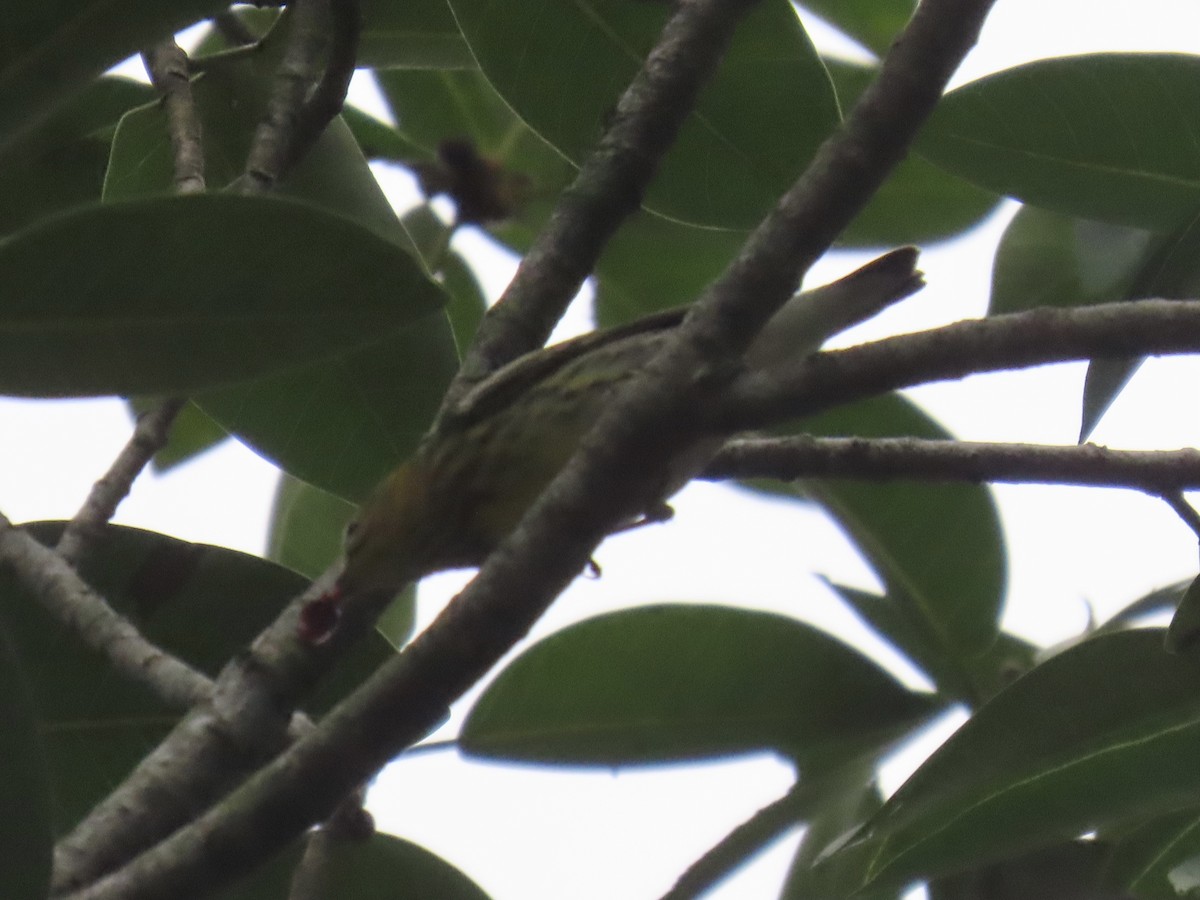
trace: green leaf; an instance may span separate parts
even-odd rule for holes
[[[195,21],[228,6],[226,0],[134,0],[58,0],[54,2],[5,4],[3,40],[0,44],[0,146],[51,114],[56,108],[118,62]]]
[[[773,614],[706,605],[656,605],[605,615],[574,625],[539,642],[508,665],[477,701],[464,724],[459,745],[470,754],[494,758],[580,765],[629,765],[705,758],[772,749],[797,759],[802,768],[842,763],[850,756],[876,752],[925,721],[942,706],[938,699],[909,691],[860,653],[806,624]]]
[[[911,243],[923,245],[953,237],[977,224],[995,208],[1000,198],[944,171],[919,156],[910,155],[898,164],[866,206],[838,238],[837,245],[843,247],[875,247]],[[879,71],[876,66],[865,66],[826,57],[824,62],[836,90],[842,110],[848,110]]]
[[[452,236],[452,226],[446,223],[426,203],[414,207],[405,213],[402,221],[428,268],[439,277],[444,288],[451,295],[446,310],[460,354],[470,344],[487,308],[487,301],[483,289],[466,259],[448,245]]]
[[[1139,900],[1175,900],[1179,897],[1195,896],[1200,887],[1200,812],[1195,807],[1165,814],[1143,822],[1119,836],[1108,866],[1109,879],[1114,883],[1126,886]]]
[[[0,896],[14,900],[40,900],[48,895],[53,844],[51,791],[45,760],[44,746],[39,731],[38,713],[30,697],[29,686],[6,620],[0,622],[0,741],[0,808],[5,812],[0,818]]]
[[[948,94],[937,107],[915,148],[936,164],[983,187],[1062,213],[1139,227],[1169,230],[1191,217],[1200,204],[1200,162],[1189,141],[1180,139],[1200,116],[1200,58],[1190,55],[1114,53],[1041,60],[980,79]]]
[[[816,863],[826,849],[862,823],[881,807],[883,799],[870,771],[859,770],[859,779],[841,791],[828,797],[818,813],[810,818],[780,893],[781,900],[807,900],[848,896],[856,886],[857,870],[833,864],[818,867]],[[898,900],[898,892],[894,890],[860,895],[865,900]]]
[[[1175,232],[1161,236],[1148,247],[1137,273],[1138,278],[1128,293],[1128,298],[1135,300],[1149,297],[1179,299],[1195,298],[1200,292],[1200,265],[1197,261],[1197,254],[1200,250],[1200,216],[1195,216]],[[1100,359],[1089,362],[1084,389],[1081,439],[1089,434],[1112,402],[1144,361],[1144,356],[1126,359]]]
[[[1000,198],[993,193],[984,191],[964,180],[950,175],[918,156],[913,155],[900,162],[870,201],[838,238],[838,247],[889,247],[907,243],[925,245],[956,237],[982,222],[998,205]]]
[[[840,524],[885,584],[888,596],[904,606],[905,614],[921,620],[921,629],[937,638],[943,653],[969,667],[970,658],[988,649],[996,639],[1006,577],[1004,541],[994,500],[986,487],[960,484],[866,483],[847,480],[823,480],[775,489],[788,496],[797,492],[819,503]],[[829,436],[949,438],[949,434],[916,406],[899,395],[888,395],[842,407],[803,421],[799,427],[812,435]]]
[[[1200,289],[1200,265],[1196,261],[1200,246],[1200,217],[1195,217],[1168,235],[1142,229],[1087,220],[1026,206],[1019,211],[1006,230],[996,254],[990,310],[991,314],[1021,311],[1049,305],[1067,307],[1152,297],[1181,299],[1195,296]],[[1141,363],[1143,358],[1094,360],[1089,364],[1084,390],[1080,441],[1086,439]]]
[[[314,580],[337,560],[341,552],[344,530],[356,511],[353,504],[282,472],[274,498],[267,540],[266,557]]]
[[[255,381],[196,395],[195,402],[209,415],[246,444],[294,476],[352,502],[361,501],[385,473],[410,455],[431,422],[457,364],[454,342],[443,313],[426,317],[363,348],[353,348],[318,363]]]
[[[308,585],[308,580],[276,564],[224,548],[188,543],[148,531],[109,525],[82,566],[81,576],[101,593],[116,610],[133,621],[147,638],[212,676],[274,618],[286,603]],[[56,831],[61,832],[102,798],[162,738],[181,713],[164,705],[145,688],[123,679],[97,654],[81,648],[7,572],[0,574],[0,609],[25,662],[30,688],[40,714],[56,804]],[[372,636],[338,665],[305,707],[315,712],[326,711],[371,673],[393,652],[386,641]],[[63,522],[44,522],[26,526],[40,541],[51,545],[62,531]]]
[[[363,25],[360,38],[357,62],[359,66],[377,69],[400,68],[431,69],[474,69],[476,64],[445,0],[364,0],[361,6]]]
[[[1199,646],[1200,632],[1200,576],[1197,576],[1185,589],[1169,625],[1166,635],[1164,645],[1168,652],[1195,654]]]
[[[1105,871],[1112,847],[1097,841],[1072,841],[1043,849],[968,872],[940,879],[929,886],[929,900],[976,900],[982,896],[992,900],[1132,900],[1125,891],[1107,888]]]
[[[702,91],[672,150],[666,155],[645,200],[648,207],[670,217],[711,227],[752,227],[798,175],[838,121],[837,105],[825,70],[789,3],[772,0],[757,5],[740,25],[715,77]],[[656,40],[670,11],[665,4],[607,0],[497,5],[484,0],[450,0],[458,24],[487,79],[525,122],[578,166],[592,149],[608,116]]]
[[[359,843],[345,842],[331,855],[328,874],[331,891],[328,895],[364,900],[396,900],[398,886],[402,885],[405,895],[443,900],[487,900],[488,895],[463,873],[448,862],[416,844],[391,835],[375,834],[369,840]]]
[[[120,116],[130,108],[145,103],[153,97],[153,90],[148,86],[125,79],[105,77],[96,80],[78,96],[58,109],[38,126],[9,144],[0,155],[0,235],[10,233],[52,213],[99,200],[113,129]]]
[[[989,313],[994,314],[1023,311],[1044,306],[1069,307],[1131,299],[1136,291],[1147,289],[1147,264],[1161,250],[1162,237],[1144,229],[1077,218],[1027,205],[1018,211],[1002,237],[995,259]],[[1090,362],[1085,382],[1080,441],[1086,439],[1142,360],[1106,359]]]
[[[652,312],[693,301],[733,258],[745,240],[745,234],[740,232],[699,228],[670,220],[643,210],[628,218],[607,245],[597,266],[595,310],[600,327],[608,327],[635,319]]]
[[[1085,641],[1053,657],[993,699],[932,755],[841,853],[853,853],[863,866],[863,884],[901,885],[918,878],[964,869],[1093,830],[1200,802],[1200,772],[1194,762],[1200,746],[1200,660],[1164,652],[1162,629],[1117,632]]]
[[[353,134],[340,117],[333,120],[305,156],[277,187],[276,192],[311,203],[356,221],[408,251],[413,246],[375,178]],[[265,108],[270,70],[266,59],[256,56],[205,73],[193,83],[193,94],[204,132],[206,182],[210,188],[228,187],[242,175],[252,136]],[[128,112],[117,129],[104,188],[104,198],[110,201],[173,193],[173,164],[165,113],[160,105],[154,104]]]
[[[467,876],[444,859],[409,841],[388,834],[376,833],[361,841],[350,839],[342,840],[331,846],[319,874],[320,896],[348,900],[402,900],[406,898],[434,898],[438,900],[488,900],[488,896]],[[272,900],[292,896],[291,885],[304,848],[298,844],[293,846],[244,881],[218,894],[218,900]]]
[[[1046,306],[1071,307],[1110,302],[1128,298],[1146,261],[1146,254],[1158,246],[1158,238],[1153,232],[1142,229],[1087,220],[1026,205],[1019,210],[1006,228],[996,252],[989,306],[989,315],[1018,312]]]
[[[913,615],[904,601],[833,583],[825,583],[865,622],[934,682],[941,693],[974,702],[988,699],[1035,665],[1038,647],[1002,631],[989,651],[966,659],[944,646],[923,617]]]
[[[802,5],[878,54],[882,56],[900,30],[908,21],[916,4],[913,0],[881,3],[876,0],[807,0]]]
[[[426,155],[422,148],[416,146],[401,135],[394,127],[355,107],[347,105],[343,109],[341,115],[363,154],[368,160],[382,160],[408,165],[412,160],[421,158]]]
[[[182,393],[328,357],[393,334],[439,306],[443,296],[406,252],[356,223],[313,207],[273,197],[201,195],[141,200],[80,209],[0,241],[0,278],[11,299],[0,320],[0,390],[13,394],[45,396]]]
[[[382,331],[370,346],[349,347],[322,360],[262,379],[200,394],[195,401],[222,426],[294,476],[350,500],[360,500],[385,472],[409,454],[429,423],[457,364],[456,348],[445,313],[422,317],[401,330]],[[417,248],[380,189],[346,124],[335,120],[280,189],[356,221],[411,253],[410,266],[420,272]],[[238,176],[262,102],[260,83],[254,67],[240,64],[209,75],[196,84],[195,92],[204,122],[211,182],[220,185]],[[109,189],[123,194],[168,190],[171,178],[165,124],[156,108],[132,112],[122,121],[117,140],[124,162],[110,169]],[[388,289],[389,302],[413,300],[411,286],[397,280]],[[421,274],[418,294],[427,288],[445,296]],[[340,259],[334,273],[354,271]],[[313,261],[328,260],[324,250]]]

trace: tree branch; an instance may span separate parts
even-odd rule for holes
[[[168,38],[143,53],[142,58],[152,84],[162,96],[167,118],[173,157],[175,191],[180,194],[200,193],[205,190],[205,162],[203,149],[201,124],[190,88],[188,57],[173,38]]]
[[[638,74],[619,100],[610,124],[595,151],[585,161],[573,183],[562,193],[547,225],[540,232],[499,301],[488,312],[442,407],[448,409],[471,385],[523,353],[543,346],[557,320],[593,269],[605,245],[627,216],[636,211],[661,159],[694,106],[700,88],[716,68],[742,16],[748,11],[754,0],[682,0]]]
[[[298,0],[291,8],[291,31],[266,112],[255,133],[241,186],[245,193],[258,193],[271,189],[307,152],[333,117],[340,112],[354,67],[361,24],[358,0]],[[328,48],[327,61],[319,81],[317,74],[320,59]]]
[[[247,651],[232,658],[217,677],[208,703],[197,705],[113,792],[56,844],[52,892],[63,893],[88,884],[176,830],[226,794],[245,775],[277,755],[284,747],[310,733],[313,727],[305,715],[292,713],[308,690],[358,639],[371,630],[381,608],[390,598],[373,598],[374,604],[348,607],[329,641],[316,645],[298,639],[301,609],[328,590],[335,573],[331,572],[294,599]]]
[[[747,240],[738,256],[702,296],[678,337],[680,348],[689,343],[698,355],[711,361],[732,359],[746,349],[770,316],[792,296],[804,274],[865,205],[907,153],[913,139],[940,98],[946,83],[975,41],[994,0],[920,2],[908,26],[900,33],[872,81],[833,136],[822,144],[806,171]]]
[[[115,670],[136,683],[144,685],[166,703],[180,709],[187,709],[211,696],[212,683],[204,674],[146,640],[134,626],[111,608],[105,600],[84,583],[66,560],[53,550],[44,546],[0,514],[0,564],[9,568],[24,587],[35,595],[40,603],[86,647],[103,655]]]
[[[960,322],[922,332],[889,338],[848,348],[818,353],[798,362],[792,371],[774,377],[752,372],[743,373],[708,411],[712,430],[727,434],[758,428],[787,419],[807,416],[838,405],[917,384],[964,378],[970,375],[1059,362],[1200,351],[1200,301],[1149,299],[1068,309],[1045,308]]]
[[[185,399],[169,399],[139,416],[132,435],[107,472],[95,484],[81,508],[67,525],[56,546],[57,553],[71,565],[77,565],[89,546],[112,517],[121,501],[128,495],[134,481],[151,459],[167,442],[172,424],[185,403]]]
[[[689,900],[700,896],[718,883],[768,844],[802,822],[804,809],[810,801],[806,782],[799,782],[781,797],[758,810],[707,851],[682,873],[670,890],[663,895],[661,900]]]
[[[301,109],[284,167],[285,172],[297,163],[320,136],[329,123],[341,113],[355,68],[362,23],[359,0],[327,0],[329,16],[329,53],[321,78]]]
[[[1200,451],[1190,448],[1171,451],[1115,450],[1093,444],[1063,446],[1005,443],[988,443],[912,438],[832,438],[803,435],[794,437],[736,439],[727,443],[699,476],[710,481],[737,478],[772,478],[782,480],[845,478],[873,481],[909,480],[1067,484],[1083,486],[1131,488],[1157,495],[1200,488]]]

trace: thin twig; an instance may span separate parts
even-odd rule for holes
[[[329,123],[341,112],[355,68],[362,22],[359,0],[328,0],[330,18],[328,58],[321,78],[301,109],[284,167],[284,171],[290,169],[316,141]]]
[[[1175,512],[1192,531],[1200,538],[1200,514],[1187,500],[1181,491],[1163,491],[1160,496]]]
[[[12,524],[0,513],[0,565],[8,568],[45,608],[87,647],[103,655],[115,671],[135,682],[144,685],[168,705],[185,710],[211,697],[214,685],[204,674],[144,639],[138,630],[87,585],[61,556]]]
[[[191,91],[188,59],[186,54],[172,38],[168,38],[143,53],[142,58],[152,84],[163,97],[173,155],[175,191],[180,194],[200,193],[205,190],[205,163],[202,138],[202,128]]]
[[[291,8],[291,31],[264,117],[256,130],[248,156],[242,190],[248,194],[270,190],[308,151],[330,121],[340,110],[353,72],[361,23],[358,0],[298,0]],[[319,81],[317,74],[322,55],[327,55],[327,62]]]
[[[172,424],[187,401],[182,399],[169,399],[139,416],[132,435],[107,472],[94,485],[83,505],[69,523],[60,538],[56,547],[57,553],[71,565],[76,565],[112,517],[121,501],[128,495],[134,481],[153,457],[167,442]]]
[[[737,24],[754,0],[692,0],[679,3],[640,71],[619,100],[609,126],[595,150],[586,159],[573,183],[562,193],[549,220],[521,262],[511,283],[483,320],[456,379],[448,391],[443,409],[448,409],[470,386],[521,354],[541,346],[594,267],[604,247],[626,217],[636,211],[660,161],[693,108],[701,87],[708,80],[729,44]]]
[[[748,819],[736,827],[719,842],[700,857],[682,873],[670,890],[663,895],[661,900],[690,900],[699,896],[714,886],[755,853],[800,823],[801,812],[808,799],[807,784],[801,781],[785,795],[758,810]]]
[[[1115,450],[1093,444],[1062,446],[905,438],[832,438],[807,436],[738,439],[727,442],[699,477],[710,480],[737,478],[771,478],[787,481],[809,478],[845,478],[859,480],[910,480],[985,483],[1038,483],[1135,489],[1158,495],[1173,491],[1200,489],[1200,451],[1191,448],[1169,451]]]

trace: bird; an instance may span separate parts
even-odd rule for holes
[[[445,569],[477,566],[513,530],[537,497],[569,460],[582,439],[615,396],[664,345],[687,312],[686,307],[656,313],[624,325],[591,333],[522,355],[484,379],[442,415],[411,456],[381,481],[346,529],[344,563],[333,590],[335,596],[364,592],[394,592],[429,573]],[[794,295],[768,322],[743,356],[746,368],[770,373],[816,352],[827,338],[921,289],[925,281],[916,267],[918,249],[904,246],[879,257],[836,282]],[[708,460],[694,458],[682,477],[669,480],[660,503],[645,518],[666,518],[666,500]],[[721,446],[718,438],[703,455],[710,456]]]

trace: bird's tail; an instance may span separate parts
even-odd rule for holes
[[[892,251],[870,262],[841,279],[824,286],[798,294],[786,303],[768,322],[746,354],[746,361],[751,368],[770,370],[814,353],[830,337],[873,316],[887,307],[919,291],[924,285],[922,273],[915,268],[919,252],[915,247],[907,246]]]

